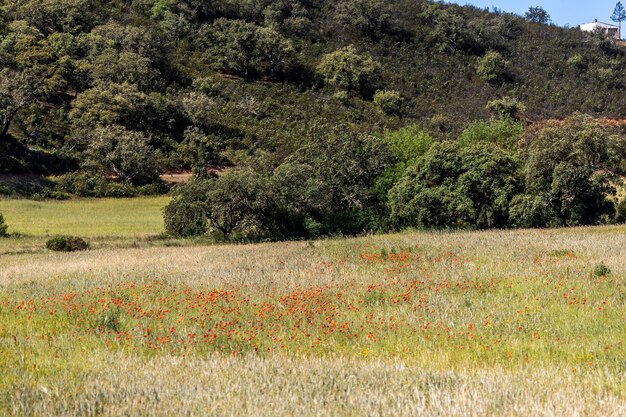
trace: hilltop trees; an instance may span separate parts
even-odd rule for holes
[[[528,21],[536,23],[547,24],[551,22],[550,15],[546,11],[546,10],[539,6],[534,7],[530,7],[528,11],[525,13],[525,17]]]
[[[613,13],[611,17],[611,19],[619,24],[619,29],[620,35],[621,37],[621,24],[625,19],[626,21],[626,10],[623,6],[621,2],[617,2]]]
[[[337,18],[344,23],[357,29],[363,33],[370,36],[379,36],[390,29],[391,23],[391,15],[389,6],[386,2],[379,0],[342,0],[337,7]]]

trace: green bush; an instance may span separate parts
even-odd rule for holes
[[[509,206],[511,199],[521,190],[521,182],[519,176],[519,160],[514,153],[501,149],[490,143],[480,143],[464,148],[453,142],[442,142],[434,145],[407,170],[405,174],[389,192],[389,202],[392,220],[401,227],[432,227],[455,228],[475,227],[480,228],[506,227],[509,223]]]
[[[594,277],[603,277],[608,275],[611,273],[611,269],[603,262],[600,262],[594,266],[593,273]]]
[[[369,55],[360,55],[353,46],[348,46],[323,56],[317,68],[317,72],[321,75],[325,82],[327,84],[337,88],[362,94],[367,94],[375,89],[381,79],[381,65]]]
[[[66,252],[83,251],[89,249],[89,244],[83,239],[79,237],[69,236],[58,236],[50,239],[46,242],[46,248],[53,251]]]
[[[56,178],[56,192],[67,193],[83,197],[116,197],[121,198],[164,194],[168,192],[168,186],[158,179],[156,183],[139,186],[134,186],[130,184],[117,182],[99,175],[93,175],[81,172],[74,172]],[[52,194],[49,198],[55,198]]]
[[[374,102],[385,114],[392,115],[396,115],[400,114],[403,101],[402,97],[397,91],[389,90],[378,90],[374,96]]]
[[[8,236],[8,227],[2,214],[0,212],[0,237],[4,237]]]
[[[500,83],[506,81],[510,76],[510,72],[509,68],[510,64],[499,52],[490,51],[478,61],[477,69],[476,71],[478,76],[485,81],[492,83]]]
[[[487,108],[495,113],[502,119],[519,120],[526,110],[526,106],[522,102],[515,98],[509,97],[508,96],[500,99],[493,100],[488,102]]]
[[[466,146],[480,142],[487,142],[495,144],[505,148],[509,148],[513,149],[517,147],[517,142],[521,136],[524,130],[523,124],[514,120],[508,119],[499,119],[487,121],[477,121],[469,124],[463,131],[459,137],[459,142],[462,146]]]

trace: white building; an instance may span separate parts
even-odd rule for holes
[[[580,30],[587,32],[593,32],[598,30],[603,31],[610,37],[619,40],[621,39],[620,26],[599,22],[597,19],[593,22],[580,25]]]

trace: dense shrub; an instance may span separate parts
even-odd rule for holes
[[[372,189],[376,180],[393,159],[386,144],[379,139],[336,128],[329,133],[321,131],[317,139],[298,150],[274,170],[245,167],[232,170],[216,178],[195,181],[180,187],[175,191],[173,200],[165,210],[166,229],[171,234],[179,236],[190,236],[203,234],[210,230],[219,232],[222,237],[227,240],[234,236],[247,238],[264,236],[272,239],[304,237],[332,234],[354,234],[367,230],[373,220],[371,210],[376,197]]]
[[[359,30],[363,33],[370,36],[378,36],[390,29],[391,25],[391,12],[389,6],[385,1],[379,0],[342,0],[337,7],[337,18],[344,23]]]
[[[385,113],[389,115],[399,115],[401,111],[403,100],[401,96],[397,91],[389,90],[378,90],[375,94],[373,99],[375,104]]]
[[[206,208],[206,190],[211,182],[199,180],[195,180],[177,187],[173,192],[173,196],[172,200],[164,209],[165,230],[169,235],[177,237],[187,237],[200,236],[208,232]]]
[[[379,63],[370,56],[359,54],[354,46],[349,46],[323,56],[317,68],[317,72],[321,75],[326,83],[337,88],[358,93],[365,94],[375,89],[381,79],[381,67]]]
[[[167,185],[161,181],[150,184],[139,186],[117,182],[105,177],[82,172],[66,174],[56,178],[56,191],[63,193],[67,193],[83,197],[132,197],[152,195],[158,195],[167,193],[168,189]]]
[[[242,76],[245,80],[251,80],[263,74],[274,76],[279,72],[283,72],[291,65],[293,58],[293,48],[290,41],[277,31],[272,28],[261,27],[253,23],[237,20],[219,19],[211,27],[207,28],[208,57],[222,70]]]
[[[391,218],[400,226],[429,227],[476,227],[481,228],[504,227],[509,224],[509,202],[521,189],[519,174],[519,161],[514,154],[487,143],[482,143],[466,148],[459,147],[458,143],[445,142],[436,144],[421,158],[414,164],[390,191]]]
[[[508,96],[503,98],[494,100],[488,102],[487,108],[491,110],[502,119],[519,120],[526,110],[526,106],[522,102],[515,98],[509,97]]]
[[[593,276],[598,277],[604,277],[610,274],[612,270],[603,262],[599,262],[601,263],[596,264],[593,269]]]
[[[0,237],[4,237],[8,236],[8,227],[2,214],[0,212]]]
[[[83,251],[89,249],[89,244],[83,239],[79,237],[71,236],[58,236],[48,240],[46,243],[46,248],[53,251],[66,252]]]
[[[467,146],[481,142],[487,142],[511,149],[516,149],[518,145],[518,141],[524,131],[523,124],[508,117],[503,119],[496,119],[488,121],[478,121],[470,123],[461,133],[458,140],[463,146]]]
[[[89,136],[89,141],[86,154],[86,166],[105,176],[114,176],[123,182],[138,186],[155,183],[160,178],[154,150],[150,144],[150,139],[140,132],[130,131],[120,125],[96,128]]]
[[[510,76],[510,68],[509,70],[510,63],[498,52],[494,51],[490,51],[478,61],[477,69],[476,71],[479,77],[485,81],[493,83],[499,83],[508,80]]]
[[[623,158],[625,148],[621,138],[612,135],[595,121],[583,116],[578,116],[561,123],[549,123],[528,131],[521,142],[522,150],[525,159],[526,185],[526,193],[530,195],[516,202],[520,205],[514,211],[521,214],[514,219],[515,224],[521,226],[558,226],[588,224],[609,221],[615,214],[614,203],[608,198],[615,194],[615,190],[611,185],[615,177],[621,170],[620,162]],[[529,219],[543,219],[541,225]]]

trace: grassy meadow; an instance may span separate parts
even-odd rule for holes
[[[43,250],[37,236],[13,237],[0,240],[0,415],[58,416],[69,415],[391,415],[557,415],[620,416],[626,412],[626,227],[608,227],[549,230],[437,233],[414,232],[349,239],[245,245],[189,245],[184,242],[158,245],[139,239],[127,247],[117,243],[131,239],[126,219],[120,226],[120,238],[113,237],[114,227],[97,215],[93,233],[67,225],[63,231],[86,236],[105,236],[93,250],[66,255]],[[25,202],[1,202],[12,230],[45,234],[44,226],[30,225],[16,207],[29,207]],[[158,222],[148,215],[151,222],[135,225],[139,233],[159,233]],[[98,208],[80,210],[69,204],[62,209],[90,219]],[[159,200],[139,200],[144,211]],[[63,224],[61,215],[56,213],[57,224]]]
[[[63,234],[76,235],[87,237],[124,236],[133,236],[152,235],[162,233],[163,227],[162,208],[169,202],[169,197],[149,197],[118,199],[113,198],[93,199],[76,199],[60,201],[37,201],[22,199],[4,200],[0,199],[0,211],[4,216],[9,226],[9,232],[35,236],[47,236]]]

